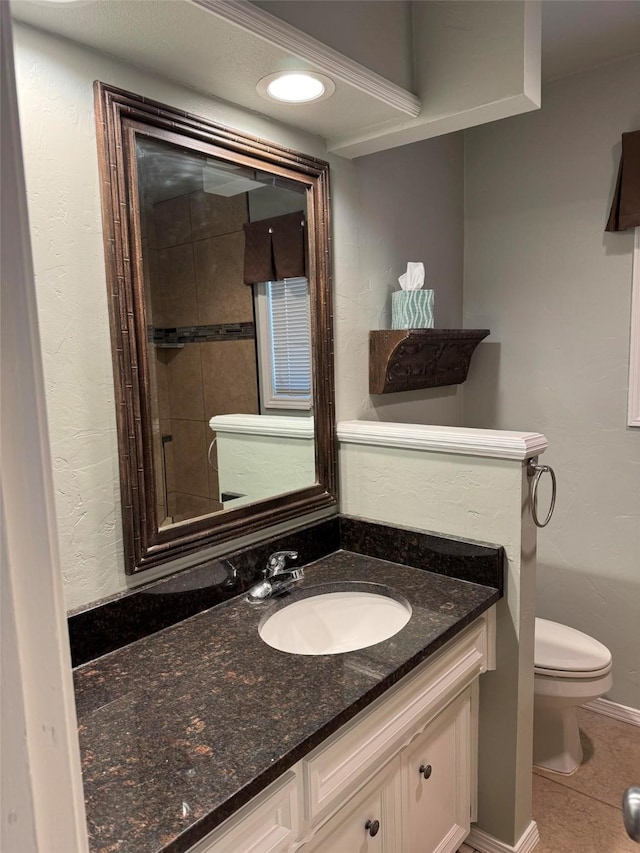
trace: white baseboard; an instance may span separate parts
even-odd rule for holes
[[[603,698],[599,698],[583,705],[586,709],[618,720],[636,726],[640,726],[640,709],[636,709],[631,707],[616,703]]]
[[[539,834],[536,822],[532,820],[527,828],[515,845],[511,846],[475,827],[472,827],[470,834],[465,842],[480,853],[531,853],[537,845],[539,841]]]

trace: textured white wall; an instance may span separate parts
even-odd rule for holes
[[[640,708],[640,431],[626,428],[632,245],[633,233],[604,234],[619,155],[620,133],[640,128],[640,56],[550,83],[544,92],[542,111],[465,132],[466,189],[464,326],[492,328],[492,338],[477,352],[464,393],[464,425],[502,429],[535,429],[546,434],[550,445],[544,461],[554,466],[559,482],[558,502],[552,523],[538,535],[538,614],[589,632],[613,650],[614,684],[610,699]]]
[[[408,260],[425,260],[429,274],[437,278],[436,320],[459,325],[462,272],[458,253],[451,250],[449,242],[462,240],[462,150],[460,137],[424,142],[388,155],[375,155],[357,163],[328,155],[320,139],[179,86],[47,34],[15,24],[17,76],[51,435],[63,570],[68,607],[74,608],[120,591],[128,585],[123,566],[113,388],[102,239],[92,85],[98,79],[330,161],[333,222],[337,414],[341,420],[361,417],[459,423],[461,409],[454,390],[444,389],[418,394],[396,395],[391,407],[383,399],[372,404],[368,395],[368,329],[380,327],[390,289]],[[449,179],[455,184],[454,201],[449,200]],[[437,227],[437,237],[429,236],[430,226]]]
[[[340,443],[340,475],[342,510],[346,514],[443,534],[503,544],[508,562],[504,597],[497,606],[497,669],[481,679],[481,716],[479,770],[479,826],[488,833],[512,846],[526,830],[531,818],[531,779],[533,700],[533,650],[535,583],[535,536],[526,502],[527,488],[521,462],[388,447],[364,446]]]

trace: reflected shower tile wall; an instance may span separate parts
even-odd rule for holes
[[[154,418],[153,429],[153,459],[154,471],[161,472],[164,470],[163,454],[163,447],[161,437],[161,433],[160,422]],[[156,491],[156,522],[159,526],[166,514],[164,484],[162,478]]]
[[[192,235],[189,196],[184,195],[161,202],[155,203],[154,208],[155,234],[155,245],[159,250],[192,242]]]
[[[149,247],[148,249],[143,248],[143,269],[145,292],[145,308],[147,312],[147,326],[161,325],[160,321],[163,316],[163,311],[161,303],[161,291],[158,285],[158,253],[157,249]]]
[[[143,193],[139,198],[140,206],[140,227],[141,237],[144,247],[154,249],[156,248],[154,204],[147,200]]]
[[[165,442],[164,447],[163,460],[165,467],[166,482],[167,492],[175,491],[175,469],[173,445],[172,421],[169,419],[161,419],[160,424],[160,436],[171,436],[171,440]],[[157,489],[162,489],[162,485],[160,482]],[[162,469],[156,469],[160,475]]]
[[[202,360],[205,406],[205,413],[208,419],[214,415],[225,414],[255,414],[259,413],[255,344],[253,340],[229,341],[205,343],[200,345]],[[243,377],[244,381],[239,381],[239,377]]]
[[[155,359],[153,360],[155,365],[155,383],[158,411],[158,417],[161,419],[168,419],[171,415],[171,410],[169,394],[168,369],[169,363],[175,350],[151,347],[152,351],[155,351]]]
[[[179,492],[174,493],[175,501],[173,517],[174,522],[209,514],[221,508],[221,506],[218,502],[211,499]]]
[[[209,484],[207,454],[208,442],[208,425],[203,421],[192,421],[173,418],[171,423],[174,469],[173,483],[176,491],[207,498],[209,497]]]
[[[248,210],[247,197],[245,193],[226,198],[202,191],[197,191],[189,194],[192,231],[192,239],[195,241],[236,231],[242,232],[242,225],[248,221]]]
[[[167,360],[168,382],[171,416],[189,420],[205,421],[202,366],[201,362],[200,345],[195,343],[187,343],[180,349],[170,349],[165,352],[171,353]]]
[[[155,305],[154,308],[154,325],[160,327],[172,327],[194,325],[198,324],[198,314],[195,271],[193,257],[193,249],[191,244],[187,244],[158,251],[158,273],[155,285],[159,290],[158,309],[159,316],[155,317]]]
[[[199,325],[253,321],[252,288],[244,284],[244,233],[240,231],[199,241],[193,244],[197,288],[198,320]]]
[[[248,218],[247,194],[226,198],[199,191],[157,203],[147,213],[145,248],[145,285],[152,293],[147,305],[150,346],[154,355],[151,371],[155,376],[158,426],[154,446],[155,467],[158,484],[158,513],[164,500],[163,462],[165,466],[168,512],[176,520],[220,509],[217,471],[208,462],[207,451],[214,436],[208,426],[209,417],[220,413],[258,413],[257,365],[252,288],[243,284],[244,234],[242,227]],[[162,454],[161,435],[172,435]],[[216,465],[215,446],[210,456]]]

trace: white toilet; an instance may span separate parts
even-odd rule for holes
[[[577,719],[576,708],[603,695],[612,687],[612,660],[610,651],[595,639],[573,628],[537,617],[535,623],[534,712],[534,764],[559,773],[571,774],[580,766],[583,756]]]

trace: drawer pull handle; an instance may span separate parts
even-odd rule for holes
[[[377,820],[372,821],[368,819],[365,824],[365,828],[368,832],[371,837],[375,837],[380,829],[380,822]]]
[[[432,767],[430,764],[426,765],[422,764],[419,769],[419,773],[425,778],[423,779],[429,779],[432,773]]]

